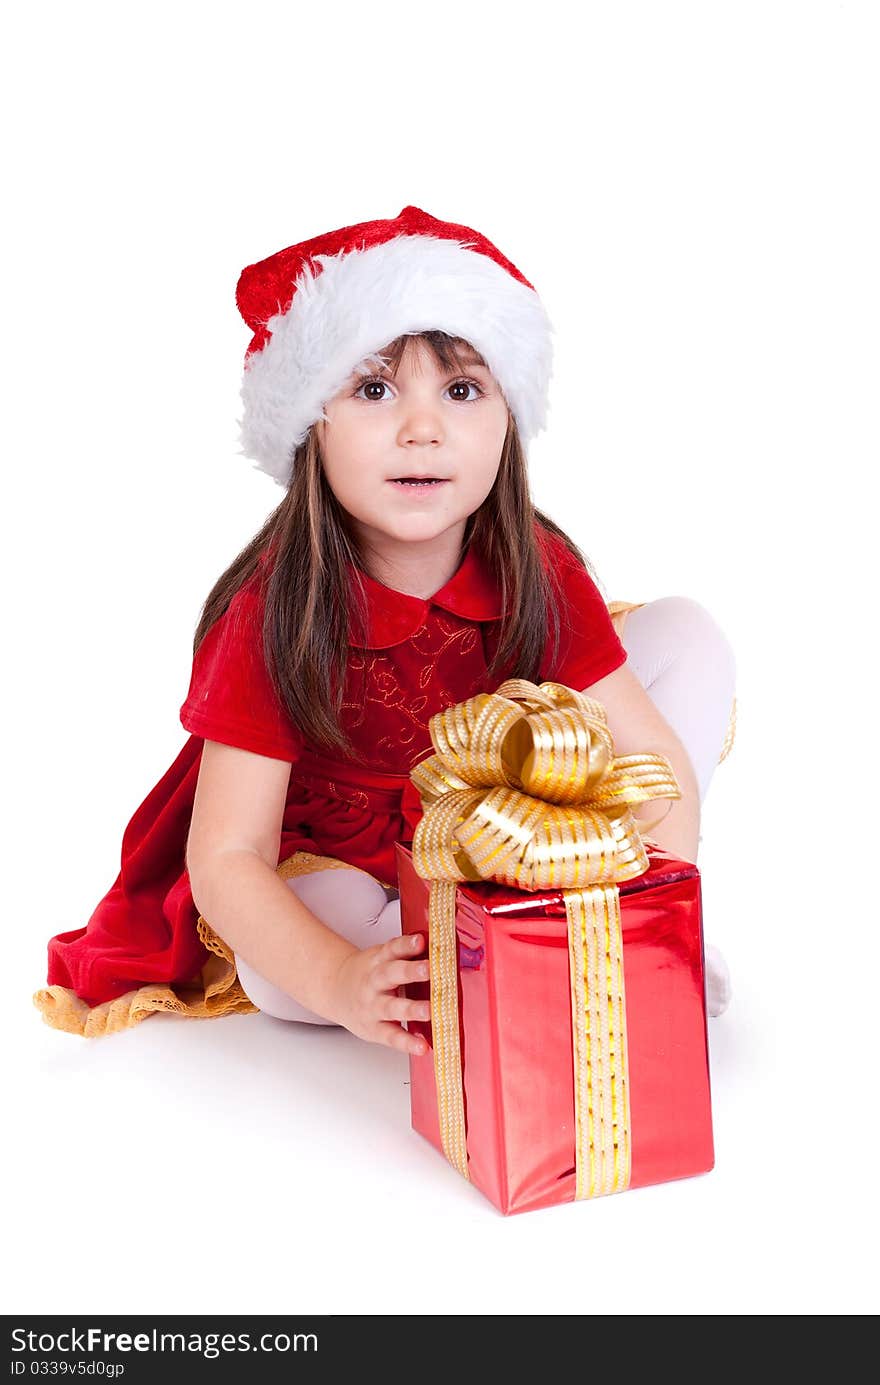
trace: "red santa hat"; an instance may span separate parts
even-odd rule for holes
[[[239,419],[241,451],[284,487],[290,483],[294,450],[304,441],[311,425],[324,417],[323,405],[340,390],[355,369],[400,335],[437,330],[468,340],[483,357],[501,387],[524,444],[544,428],[552,360],[552,326],[532,284],[488,239],[467,226],[438,220],[415,206],[406,206],[396,219],[370,221],[342,228],[287,248],[242,270],[235,297],[242,316],[254,334],[246,355],[242,389],[243,417]]]

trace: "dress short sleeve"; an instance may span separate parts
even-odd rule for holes
[[[272,685],[262,650],[262,606],[253,577],[236,593],[223,615],[211,626],[195,654],[188,696],[180,710],[180,720],[186,730],[199,737],[231,745],[268,757],[295,762],[303,751],[303,736],[291,720]]]
[[[555,661],[551,660],[552,644],[549,634],[542,659],[542,680],[556,681],[581,692],[621,666],[627,660],[627,652],[612,623],[605,600],[587,570],[554,534],[545,540],[550,558],[554,562],[564,594],[564,603],[560,613],[559,651]]]

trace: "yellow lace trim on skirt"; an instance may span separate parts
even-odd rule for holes
[[[87,1038],[102,1037],[134,1026],[155,1013],[172,1013],[183,1018],[208,1019],[235,1013],[258,1013],[258,1008],[246,995],[237,976],[233,952],[200,915],[196,924],[199,937],[211,954],[196,980],[184,986],[155,983],[136,988],[113,1000],[91,1007],[71,989],[57,985],[46,986],[33,994],[33,1001],[47,1024],[57,1029]],[[276,872],[284,879],[323,869],[352,868],[349,864],[335,858],[299,851],[279,864]]]

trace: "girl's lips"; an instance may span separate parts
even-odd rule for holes
[[[406,482],[398,480],[392,480],[388,483],[393,485],[402,492],[410,492],[416,495],[422,496],[432,491],[441,489],[443,485],[449,482],[445,480],[427,481],[422,483],[414,482]]]

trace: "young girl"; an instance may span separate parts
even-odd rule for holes
[[[404,998],[402,986],[427,976],[426,938],[402,938],[393,843],[410,842],[422,808],[409,771],[433,749],[428,728],[433,714],[513,677],[555,681],[586,692],[605,706],[616,755],[655,750],[670,759],[682,792],[649,839],[695,862],[701,800],[730,740],[735,668],[729,643],[706,610],[686,597],[607,607],[579,549],[530,499],[524,446],[544,425],[553,331],[534,288],[485,236],[408,206],[394,219],[352,225],[278,252],[241,273],[236,302],[254,334],[244,363],[242,450],[286,490],[282,503],[210,591],[195,636],[191,683],[179,716],[190,738],[124,830],[119,876],[86,925],[49,941],[48,985],[33,997],[48,1024],[86,1037],[111,1033],[162,1010],[196,1018],[260,1010],[283,1019],[338,1024],[364,1039],[419,1053],[425,1042],[404,1024],[430,1017],[429,1005]],[[730,987],[722,958],[707,947],[707,1004],[712,1015],[725,1008]],[[656,821],[656,803],[636,814]]]

